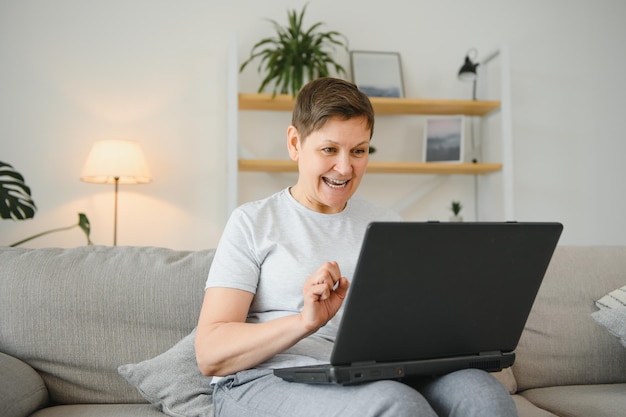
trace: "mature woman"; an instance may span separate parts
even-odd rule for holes
[[[368,202],[354,195],[366,170],[374,122],[374,113],[369,99],[351,83],[334,78],[322,78],[307,83],[297,96],[291,124],[286,131],[289,156],[298,163],[299,174],[296,184],[262,200],[245,204],[234,211],[223,233],[207,280],[205,297],[199,320],[195,344],[198,364],[203,374],[213,376],[215,413],[216,417],[255,416],[481,416],[517,416],[515,407],[507,391],[489,374],[475,370],[458,371],[445,376],[414,381],[382,381],[350,386],[321,386],[286,382],[272,374],[275,368],[328,362],[342,311],[341,307],[349,287],[366,227],[372,221],[395,221],[400,219],[396,213]]]

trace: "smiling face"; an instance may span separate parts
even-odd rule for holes
[[[291,188],[291,193],[298,202],[308,208],[315,211],[328,214],[341,212],[358,188],[367,166],[371,133],[365,117],[356,117],[345,119],[336,116],[328,118],[322,127],[312,132],[305,138],[300,137],[300,133],[293,125],[288,128],[288,148],[291,159],[298,162],[299,176],[296,185]]]

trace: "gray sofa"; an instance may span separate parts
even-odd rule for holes
[[[0,417],[145,416],[211,416],[212,412],[209,378],[200,375],[193,358],[193,331],[202,301],[204,284],[214,250],[184,252],[152,247],[111,247],[93,246],[68,249],[40,249],[0,248]],[[566,416],[626,416],[626,349],[615,336],[590,316],[598,309],[593,302],[611,291],[626,285],[626,247],[558,247],[549,268],[518,347],[516,365],[496,375],[513,395],[521,417]]]

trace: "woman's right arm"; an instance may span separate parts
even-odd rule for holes
[[[206,290],[197,328],[195,343],[196,358],[201,372],[205,375],[223,376],[254,367],[292,346],[303,338],[315,332],[336,314],[345,297],[349,284],[345,277],[341,277],[338,265],[334,262],[327,262],[306,280],[303,289],[304,309],[299,313],[261,323],[245,323],[254,295],[247,291],[232,288],[212,287]]]
[[[206,290],[197,328],[195,343],[196,357],[200,370],[204,375],[223,376],[254,367],[295,344],[299,340],[311,333],[311,329],[307,329],[299,313],[263,323],[246,323],[246,318],[254,295],[246,291],[228,288],[210,288]]]

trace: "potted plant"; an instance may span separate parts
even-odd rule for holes
[[[455,221],[462,222],[464,217],[460,216],[460,212],[463,206],[462,205],[460,201],[452,201],[450,208],[453,214],[454,215],[450,217],[450,221]]]
[[[258,91],[263,92],[265,87],[273,83],[273,98],[277,93],[286,94],[291,93],[294,97],[306,81],[329,76],[331,67],[339,74],[347,75],[344,67],[335,61],[328,50],[338,46],[347,49],[347,39],[337,31],[319,32],[322,22],[315,23],[308,29],[303,28],[303,20],[306,8],[306,4],[299,14],[294,10],[288,12],[288,26],[282,26],[273,20],[267,19],[273,24],[276,31],[276,36],[262,39],[253,46],[249,57],[240,67],[241,73],[252,60],[260,58],[258,73],[266,72]]]
[[[0,161],[0,218],[4,219],[23,220],[33,218],[36,212],[37,208],[32,198],[30,189],[26,184],[22,175],[18,172],[10,165]],[[53,232],[67,230],[77,226],[85,233],[87,240],[87,244],[91,245],[90,236],[90,224],[87,216],[83,213],[78,213],[79,219],[77,224],[65,227],[49,230],[32,236],[10,245],[12,247],[17,246],[28,241]]]

